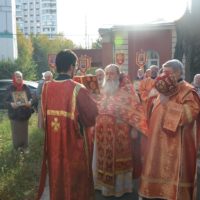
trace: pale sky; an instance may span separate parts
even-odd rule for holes
[[[99,35],[98,30],[100,28],[108,28],[114,25],[128,25],[146,23],[153,21],[157,19],[164,19],[168,21],[172,21],[181,17],[185,10],[187,5],[190,0],[124,0],[120,1],[112,0],[99,0],[101,1],[93,0],[57,0],[58,26],[58,32],[62,32],[67,38],[72,40],[76,45],[88,46],[97,39]]]

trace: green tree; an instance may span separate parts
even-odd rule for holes
[[[100,37],[96,40],[97,41],[92,43],[92,48],[94,49],[98,49],[102,48],[102,38]]]
[[[57,53],[61,50],[64,49],[72,49],[76,47],[74,43],[70,40],[65,38],[63,35],[63,34],[60,33],[55,39],[51,40],[50,41],[50,49],[49,47],[50,53],[53,51]]]
[[[57,54],[60,50],[65,49],[72,49],[75,47],[74,43],[70,40],[65,38],[62,33],[53,38],[49,39],[46,35],[38,35],[34,37],[32,37],[33,49],[34,47],[33,54],[33,59],[37,66],[37,76],[40,77],[41,77],[41,73],[47,70],[49,70],[48,61],[48,54]]]
[[[36,79],[36,72],[35,74],[36,67],[33,61],[32,56],[33,52],[33,48],[31,40],[29,37],[25,37],[25,35],[18,30],[17,35],[18,53],[18,59],[16,60],[17,70],[19,70],[23,73],[24,79],[28,79],[32,80]]]
[[[34,47],[33,54],[33,59],[37,67],[37,77],[40,78],[41,78],[41,73],[47,70],[48,70],[47,52],[48,46],[48,38],[47,36],[37,35],[39,36],[33,37],[32,36],[33,49]],[[46,44],[47,44],[47,45],[43,45]]]
[[[32,43],[30,39],[25,37],[23,33],[21,33],[18,29],[17,34],[18,53],[18,59],[14,61],[9,60],[4,60],[0,62],[0,78],[11,78],[12,75],[14,71],[19,70],[23,73],[24,79],[28,79],[33,80],[36,78],[35,75],[35,66],[32,59],[32,51],[33,53]]]
[[[193,78],[196,73],[200,73],[200,66],[199,68],[200,62],[200,20],[199,22],[200,16],[200,11],[199,13],[200,7],[200,1],[198,0],[192,0],[192,4],[191,11],[187,10],[182,18],[176,22],[177,41],[176,45],[174,58],[176,58],[182,61],[185,56],[185,60],[186,80],[190,82],[191,82]]]
[[[10,60],[4,60],[6,61],[1,61],[0,64],[0,79],[9,79],[13,76],[12,75],[16,69],[17,68],[16,63]]]

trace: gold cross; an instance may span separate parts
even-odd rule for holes
[[[58,122],[58,118],[56,117],[55,116],[52,122],[51,121],[51,126],[56,133],[60,128],[60,122]]]

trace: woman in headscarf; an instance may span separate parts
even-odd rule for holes
[[[28,121],[32,114],[33,110],[31,107],[31,94],[30,90],[27,85],[26,86],[23,82],[23,76],[21,72],[19,71],[15,71],[13,77],[13,83],[8,88],[7,106],[8,110],[8,116],[10,120],[11,124],[12,138],[14,148],[23,151],[28,147]]]

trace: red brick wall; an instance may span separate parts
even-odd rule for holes
[[[158,52],[160,57],[160,67],[166,61],[170,59],[171,59],[172,51],[172,39],[171,30],[152,30],[148,31],[139,31],[129,32],[128,41],[129,50],[128,48],[129,53],[128,58],[129,56],[129,74],[132,79],[135,79],[137,73],[138,67],[136,64],[136,52],[141,49],[145,51],[149,50],[153,50]]]
[[[90,57],[91,57],[92,61],[91,63],[92,67],[102,67],[102,49],[76,49],[74,50],[73,50],[76,54],[78,58],[82,55],[86,55]]]
[[[113,57],[112,59],[113,52],[112,43],[103,43],[102,46],[102,60],[103,68],[104,68],[109,64],[113,63]]]

